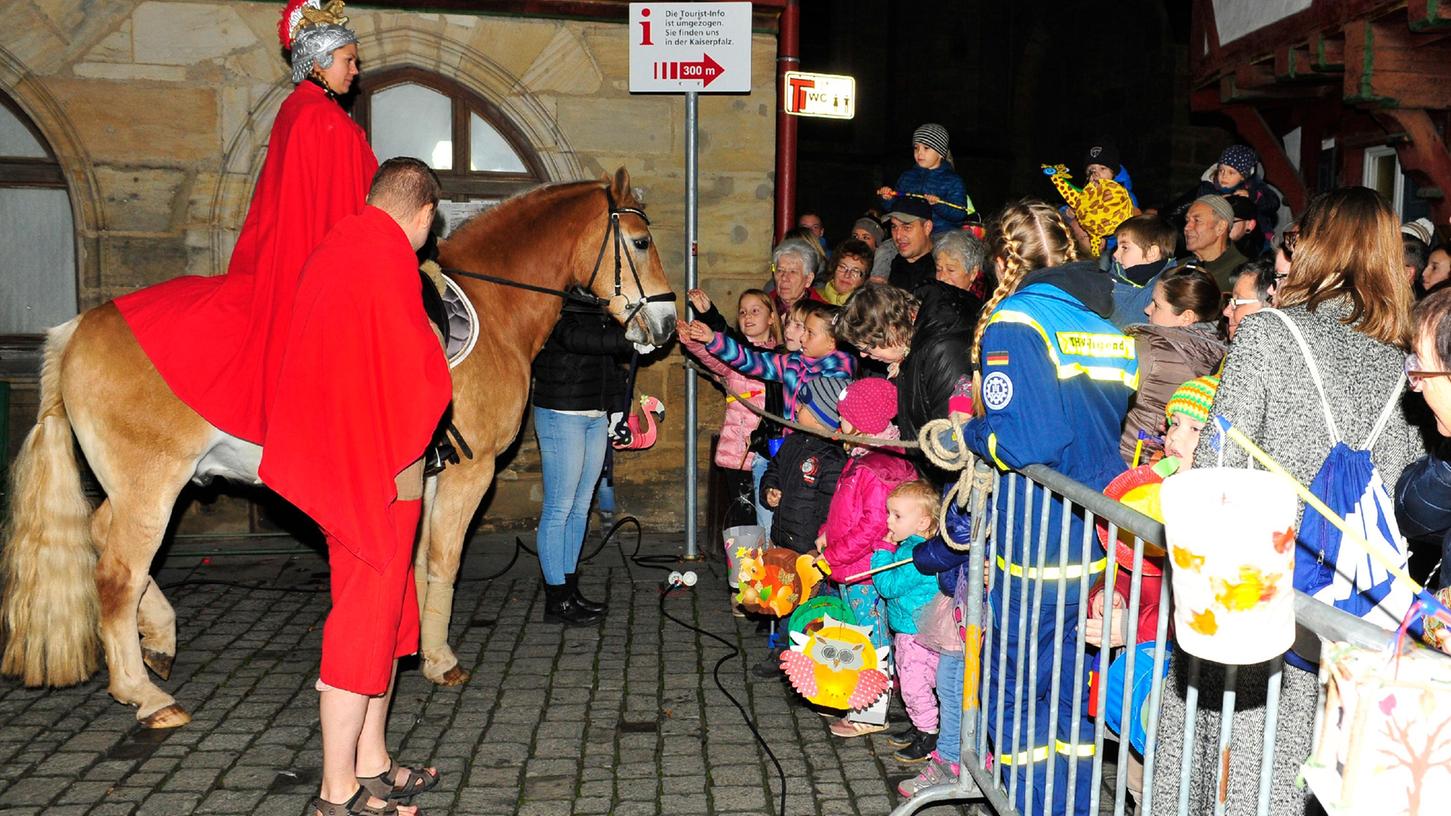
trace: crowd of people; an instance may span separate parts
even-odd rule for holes
[[[984,224],[954,170],[946,128],[927,123],[913,133],[913,166],[878,197],[829,253],[826,226],[814,211],[773,251],[771,280],[741,294],[734,328],[700,289],[688,293],[695,317],[681,332],[684,351],[722,380],[729,400],[714,463],[731,474],[733,501],[725,523],[764,526],[771,544],[811,555],[878,647],[891,643],[896,683],[909,719],[889,736],[896,760],[923,769],[898,788],[904,796],[959,775],[966,584],[992,573],[1037,583],[1047,595],[1033,642],[1019,642],[1020,602],[991,580],[986,622],[1008,649],[983,655],[990,702],[1003,676],[1010,708],[986,719],[998,763],[1058,767],[1051,789],[1042,770],[1016,793],[1021,811],[1064,813],[1069,765],[1079,763],[1075,812],[1086,810],[1093,745],[1085,688],[1048,699],[1048,672],[1071,678],[1074,646],[1086,641],[1089,651],[1154,639],[1158,588],[1146,590],[1135,634],[1116,624],[1114,644],[1103,644],[1105,608],[1122,615],[1129,576],[1122,570],[1111,594],[1102,586],[1105,558],[1058,552],[1059,542],[1084,540],[1083,520],[1022,480],[1000,492],[989,562],[971,566],[963,549],[970,521],[953,508],[939,531],[940,498],[954,476],[899,447],[841,444],[835,433],[912,439],[930,419],[959,420],[967,448],[1005,471],[1043,464],[1097,491],[1137,466],[1153,466],[1161,476],[1202,463],[1247,466],[1245,453],[1220,446],[1204,429],[1218,415],[1255,440],[1304,484],[1319,483],[1328,458],[1357,455],[1368,480],[1396,496],[1386,539],[1405,560],[1404,530],[1438,549],[1451,529],[1451,463],[1427,454],[1431,428],[1451,434],[1451,357],[1451,257],[1425,218],[1400,226],[1389,204],[1366,187],[1321,193],[1298,218],[1289,218],[1249,146],[1232,145],[1183,198],[1158,209],[1143,209],[1114,147],[1104,139],[1089,147],[1082,170],[1090,185],[1120,185],[1134,203],[1095,256],[1085,213],[1032,198],[1011,204]],[[1190,813],[1213,812],[1220,688],[1201,688],[1194,754],[1180,757],[1186,682],[1178,675],[1165,689],[1153,810],[1176,810],[1181,763],[1190,762]],[[1309,753],[1317,658],[1286,657],[1270,813],[1303,814],[1310,795],[1295,785],[1298,767]],[[1265,706],[1250,699],[1235,714],[1236,768],[1257,768]],[[844,740],[891,729],[882,704],[834,718],[829,731]],[[1355,580],[1334,605],[1373,619],[1395,593]],[[1046,553],[1003,522],[1013,504],[1047,520]],[[1228,812],[1255,811],[1255,771],[1233,777]],[[1142,795],[1142,721],[1119,754],[1130,763],[1129,790]],[[1296,588],[1313,595],[1325,589],[1347,545],[1327,569],[1296,571]],[[1085,631],[1077,629],[1078,576],[1094,576]],[[779,671],[779,645],[754,671],[767,678]],[[800,424],[797,431],[760,418],[746,403]],[[1240,672],[1243,685],[1264,684],[1266,664]],[[1007,750],[1019,717],[1036,729]],[[1013,687],[1033,665],[1026,699]],[[1059,593],[1069,611],[1054,621]]]

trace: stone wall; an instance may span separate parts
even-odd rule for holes
[[[79,288],[82,309],[177,274],[221,274],[241,224],[277,107],[290,90],[275,34],[281,3],[10,0],[0,5],[0,86],[32,117],[58,155],[69,185],[77,223]],[[684,295],[684,99],[678,95],[631,95],[628,91],[628,54],[624,23],[380,11],[358,6],[348,11],[358,35],[364,71],[413,66],[455,78],[495,104],[529,140],[553,180],[599,177],[625,165],[644,194],[664,268]],[[766,278],[772,221],[775,37],[753,36],[752,95],[704,95],[700,102],[700,273],[706,289],[732,314],[737,292]],[[667,399],[668,415],[658,444],[649,452],[621,455],[617,462],[621,508],[667,528],[682,526],[683,372],[678,351],[673,348],[641,369],[639,388]],[[489,523],[534,519],[541,494],[533,434],[526,428],[518,452],[501,472],[486,515]],[[252,513],[223,499],[203,503],[206,512],[189,511],[182,527],[233,529]],[[17,381],[12,436],[22,434],[33,420],[32,383]],[[706,440],[720,418],[720,401],[703,386],[701,424]],[[699,461],[710,461],[703,443]]]

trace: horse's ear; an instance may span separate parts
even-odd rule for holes
[[[633,193],[631,188],[629,172],[622,165],[616,171],[611,182],[611,193],[616,201],[623,202],[632,197]]]

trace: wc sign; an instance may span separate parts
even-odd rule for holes
[[[751,91],[751,2],[662,3],[637,2],[630,5],[629,42],[629,91],[634,92],[666,92],[738,93]]]
[[[824,118],[849,119],[854,118],[855,84],[854,78],[849,76],[787,71],[785,75],[783,94],[785,112],[793,115]]]

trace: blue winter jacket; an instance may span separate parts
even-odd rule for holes
[[[1394,498],[1397,518],[1402,534],[1411,539],[1439,540],[1442,553],[1440,586],[1451,586],[1451,461],[1429,454],[1404,469],[1396,486]]]
[[[889,626],[894,633],[917,634],[917,617],[921,610],[937,596],[937,582],[932,575],[925,575],[916,568],[915,564],[910,563],[876,574],[872,579],[874,587],[885,601]],[[914,550],[925,540],[919,536],[912,536],[900,543],[895,552],[884,549],[875,550],[871,558],[871,568],[875,569],[913,556]]]
[[[960,209],[941,203],[933,205],[933,235],[961,228],[969,214],[975,212],[962,180],[945,161],[931,171],[915,165],[901,174],[894,189],[899,193],[910,193],[920,195],[934,195],[946,202],[950,202],[966,209]],[[890,208],[891,200],[883,198],[882,203],[885,210]]]
[[[915,548],[912,554],[917,569],[924,574],[936,574],[939,591],[949,597],[954,597],[959,577],[968,560],[969,553],[965,550],[958,550],[947,544],[940,532]],[[965,546],[969,541],[971,533],[971,516],[965,509],[959,510],[954,503],[948,507],[946,520],[947,532],[953,541]]]

